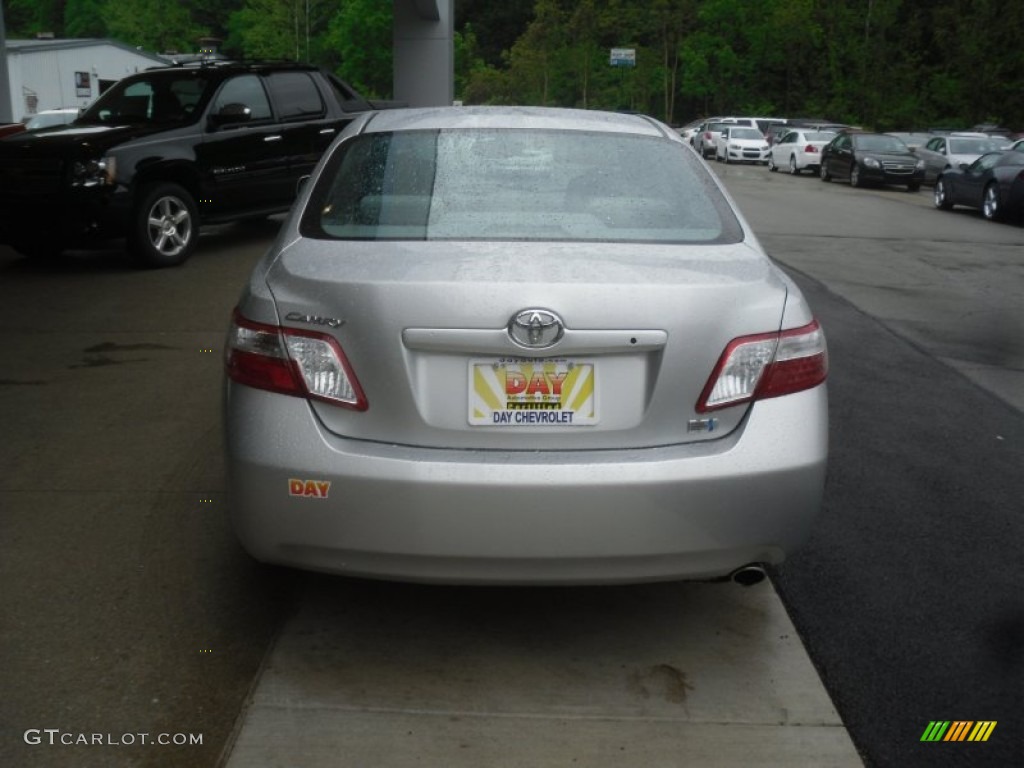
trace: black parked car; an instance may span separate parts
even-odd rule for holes
[[[934,190],[934,203],[937,208],[947,210],[959,205],[980,210],[987,220],[1014,219],[1024,222],[1024,152],[1014,151],[1000,151],[984,154],[969,165],[943,170],[937,178]]]
[[[144,266],[168,266],[182,263],[195,249],[200,224],[254,218],[287,211],[296,196],[299,179],[310,172],[337,133],[357,115],[376,108],[343,82],[316,68],[300,64],[215,62],[196,66],[177,66],[149,70],[120,80],[70,125],[39,132],[17,134],[0,140],[0,239],[25,255],[51,255],[109,237],[126,237],[129,252]]]
[[[924,178],[924,165],[900,139],[886,134],[862,132],[845,132],[838,135],[822,149],[820,177],[824,182],[836,179],[848,179],[852,186],[858,187],[870,183],[907,186],[908,191],[914,192],[919,189]]]

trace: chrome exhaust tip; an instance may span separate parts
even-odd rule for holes
[[[761,582],[767,577],[763,567],[757,564],[748,564],[737,569],[730,574],[730,579],[735,583],[745,587],[749,587]]]

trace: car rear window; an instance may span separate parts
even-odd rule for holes
[[[1000,149],[1000,142],[990,139],[968,138],[953,138],[949,140],[949,147],[952,154],[981,154]]]
[[[521,240],[655,242],[739,242],[743,233],[733,212],[701,163],[678,142],[658,138],[580,131],[458,129],[366,134],[347,140],[332,153],[313,191],[300,225],[303,236],[324,239]]]

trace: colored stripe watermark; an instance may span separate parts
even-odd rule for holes
[[[962,742],[966,741],[975,742],[988,741],[998,721],[930,721],[919,741],[926,742]]]

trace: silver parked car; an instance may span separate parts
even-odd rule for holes
[[[983,154],[1001,149],[1007,143],[1003,140],[994,139],[980,133],[954,133],[947,136],[936,136],[915,150],[916,155],[923,160],[925,167],[925,181],[932,182],[945,170],[970,165]]]
[[[827,456],[827,353],[823,332],[796,285],[770,260],[705,163],[668,126],[641,116],[558,109],[481,107],[391,110],[356,119],[335,141],[305,186],[275,244],[255,267],[231,320],[226,353],[225,421],[230,520],[244,548],[261,561],[358,576],[429,582],[567,584],[719,578],[751,583],[804,542],[821,503]]]

